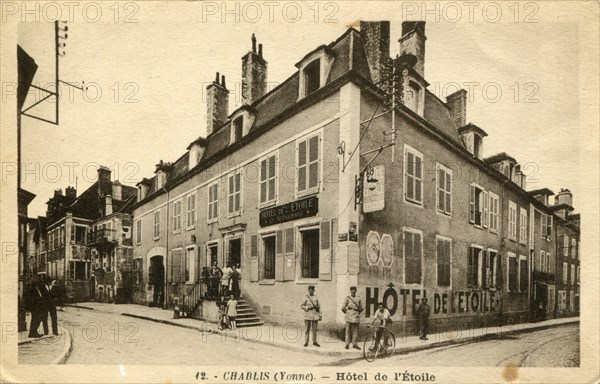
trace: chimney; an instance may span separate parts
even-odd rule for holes
[[[560,192],[555,196],[555,205],[558,205],[565,204],[571,207],[573,207],[573,195],[570,191],[569,189],[565,189],[561,188]]]
[[[407,53],[414,55],[417,59],[417,62],[413,68],[420,76],[424,78],[425,44],[426,39],[425,32],[425,21],[404,21],[402,24],[402,36],[399,40],[400,44],[400,55]]]
[[[71,200],[75,200],[76,198],[76,189],[73,187],[70,186],[66,188],[66,197]]]
[[[218,71],[217,73],[215,81],[206,88],[207,92],[207,135],[209,135],[215,131],[226,122],[229,114],[229,92],[226,87],[225,82],[225,75],[220,79]]]
[[[267,62],[264,60],[263,55],[262,44],[259,44],[257,53],[256,46],[256,38],[254,34],[252,34],[252,50],[242,57],[242,100],[244,104],[250,105],[260,98],[266,93],[267,83]]]
[[[371,77],[373,83],[378,83],[383,80],[386,63],[390,58],[390,21],[360,21],[360,32],[363,45],[369,66]]]
[[[122,187],[121,183],[117,180],[112,184],[112,197],[116,200],[122,200]]]
[[[449,108],[453,119],[458,129],[459,128],[465,126],[466,122],[466,112],[467,94],[467,90],[461,89],[451,94],[446,97],[446,104]]]
[[[101,165],[98,169],[98,196],[102,197],[108,195],[112,193],[111,178],[111,170],[107,167]]]
[[[63,194],[62,189],[58,188],[60,189],[54,190],[54,196],[55,198],[59,196],[63,196]]]
[[[112,198],[112,197],[109,193],[105,198],[105,216],[111,215],[113,213]]]

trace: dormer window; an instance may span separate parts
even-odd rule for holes
[[[481,136],[477,134],[475,134],[474,137],[474,146],[473,151],[474,155],[478,158],[481,158],[482,156],[482,151],[483,141]],[[512,170],[511,173],[512,175]]]
[[[242,138],[243,134],[243,116],[240,116],[233,121],[233,128],[234,142],[237,142]]]
[[[420,101],[420,95],[421,88],[415,81],[409,81],[409,85],[404,94],[404,104],[414,112],[419,113]]]
[[[231,122],[230,127],[230,144],[238,142],[249,132],[253,124],[255,117],[255,110],[251,107],[247,105],[243,105],[231,115],[228,117]]]
[[[471,154],[478,159],[482,159],[483,151],[483,138],[487,136],[487,133],[482,129],[471,123],[457,129],[460,136],[462,143]],[[495,159],[492,159],[492,163],[496,163]],[[502,161],[504,159],[498,159],[498,161]],[[491,160],[489,158],[485,161]]]
[[[304,71],[305,87],[305,95],[308,95],[314,92],[320,88],[320,68],[321,64],[319,58],[307,65]]]
[[[313,93],[324,86],[329,74],[332,64],[334,60],[333,51],[325,45],[319,47],[307,55],[299,62],[295,66],[299,68],[299,95],[298,99],[301,99]]]
[[[190,170],[196,166],[201,160],[204,154],[207,142],[205,138],[199,137],[187,147],[188,151],[188,170]]]

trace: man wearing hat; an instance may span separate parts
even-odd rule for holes
[[[357,294],[357,288],[353,285],[350,289],[350,295],[345,298],[342,308],[342,311],[345,315],[346,326],[345,337],[346,342],[345,349],[349,349],[350,342],[352,342],[354,348],[360,350],[361,348],[357,345],[358,339],[358,334],[360,319],[360,313],[364,310],[361,299]]]
[[[418,323],[420,338],[422,340],[428,340],[427,336],[428,330],[428,320],[430,313],[430,308],[426,301],[428,301],[426,297],[423,297],[419,306],[416,313],[418,319]]]
[[[308,294],[304,298],[302,302],[301,307],[305,312],[304,316],[305,322],[305,342],[304,347],[308,347],[309,337],[309,332],[312,331],[313,346],[320,347],[317,341],[318,321],[322,320],[321,319],[321,310],[318,298],[314,293],[315,289],[315,285],[308,285]]]

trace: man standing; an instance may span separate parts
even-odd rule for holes
[[[427,336],[428,330],[428,321],[430,313],[430,308],[427,302],[427,298],[423,297],[416,313],[418,320],[419,331],[421,340],[428,340]]]
[[[31,313],[31,318],[29,330],[29,338],[38,338],[43,336],[37,332],[45,314],[47,316],[46,310],[45,295],[44,291],[42,291],[43,285],[40,281],[40,275],[33,275],[33,276],[27,290],[27,294],[25,302],[27,311],[28,309]]]
[[[317,341],[318,321],[321,320],[321,310],[318,298],[314,293],[315,289],[314,285],[308,285],[308,295],[305,295],[304,299],[300,307],[305,311],[304,320],[305,318],[305,342],[304,347],[308,347],[309,337],[309,332],[312,331],[313,346],[320,347]]]
[[[357,289],[354,285],[350,289],[350,296],[347,296],[342,307],[342,311],[345,315],[346,326],[345,337],[346,342],[345,349],[348,349],[351,341],[354,349],[362,349],[357,345],[358,339],[358,333],[360,321],[360,314],[363,310],[362,302],[360,297],[356,295]]]
[[[47,291],[47,310],[50,316],[51,320],[52,329],[53,335],[58,335],[57,311],[56,307],[58,295],[58,284],[57,280],[53,280],[48,277],[46,282],[45,287]]]

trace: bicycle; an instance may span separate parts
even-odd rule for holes
[[[390,357],[394,355],[395,349],[395,335],[391,332],[384,328],[384,333],[387,333],[388,337],[387,345],[383,345],[385,340],[384,335],[380,338],[379,345],[375,345],[376,336],[377,332],[377,327],[372,336],[364,341],[363,350],[363,356],[367,362],[372,362],[379,356]]]

